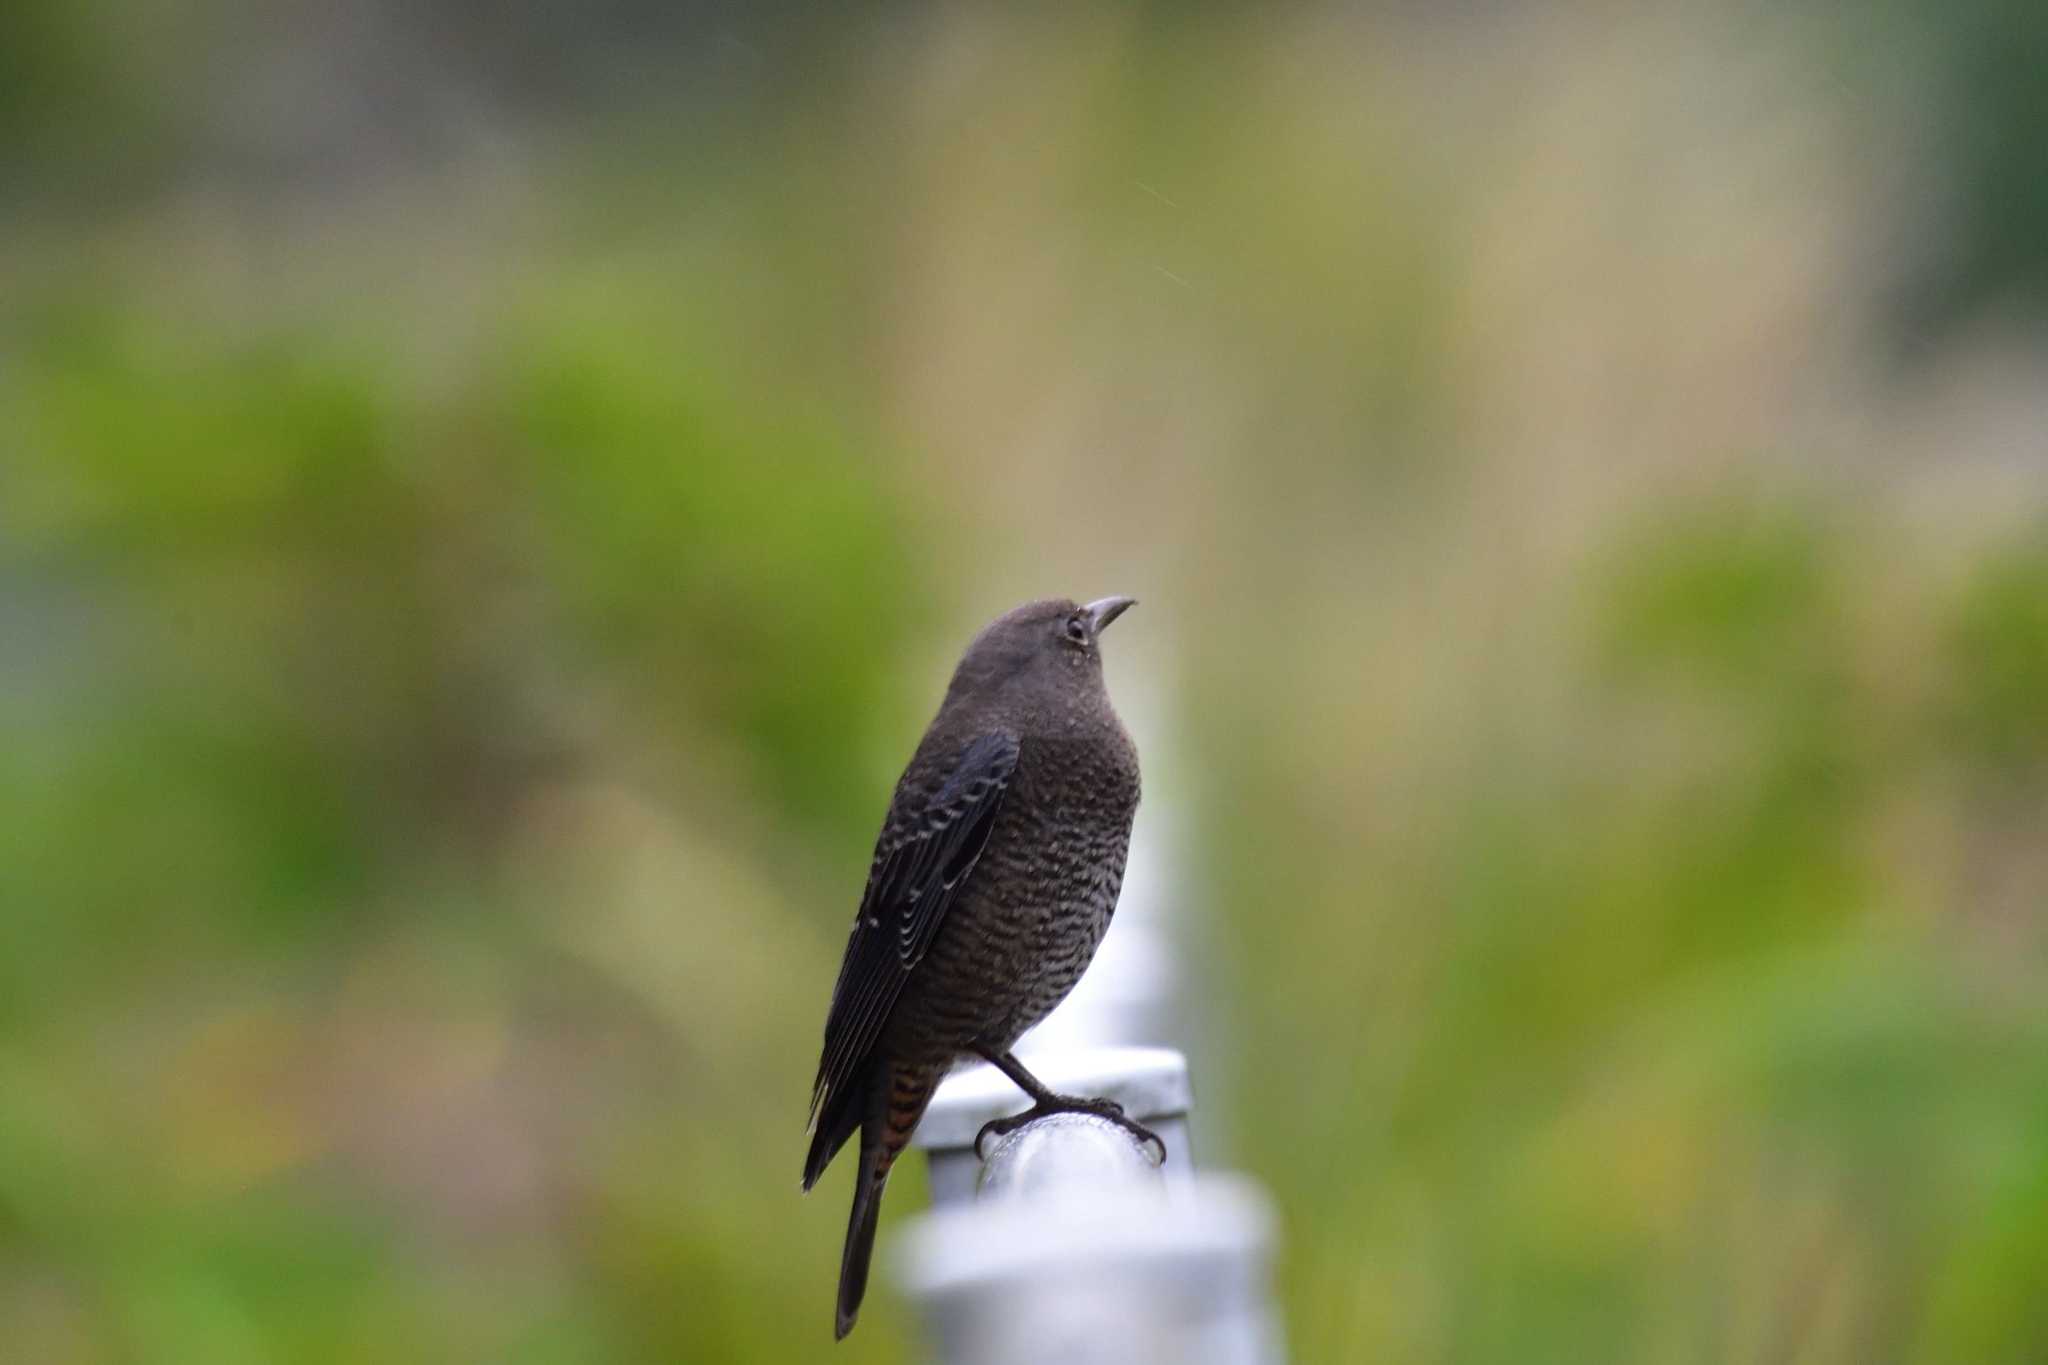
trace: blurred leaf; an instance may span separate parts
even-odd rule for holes
[[[1985,560],[1956,609],[1946,640],[1952,678],[1949,722],[1960,748],[1985,768],[2009,779],[2040,775],[2048,766],[2048,542],[2035,538]]]

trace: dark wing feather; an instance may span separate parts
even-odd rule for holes
[[[924,790],[908,777],[899,787],[883,828],[833,996],[812,1101],[812,1118],[861,1068],[905,982],[922,959],[959,888],[983,851],[1016,765],[1019,744],[1010,734],[990,733],[970,741],[937,789]]]

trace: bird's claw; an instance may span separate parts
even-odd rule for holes
[[[985,1142],[991,1135],[1001,1137],[1014,1130],[1017,1124],[1014,1120],[998,1119],[985,1123],[977,1133],[974,1143],[974,1149],[977,1160],[986,1160],[983,1148]],[[1028,1110],[1026,1115],[1019,1115],[1018,1119],[1027,1119],[1032,1116]]]
[[[1106,1098],[1087,1099],[1064,1097],[1056,1104],[1039,1103],[1018,1114],[989,1121],[978,1131],[973,1145],[977,1160],[984,1160],[983,1144],[992,1135],[999,1138],[1037,1119],[1063,1112],[1083,1113],[1114,1123],[1139,1141],[1157,1148],[1157,1164],[1163,1165],[1167,1158],[1167,1147],[1162,1138],[1146,1126],[1128,1117],[1120,1104]]]

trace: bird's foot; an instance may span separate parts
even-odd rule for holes
[[[983,1143],[992,1136],[1000,1137],[1038,1119],[1061,1113],[1083,1113],[1112,1122],[1140,1141],[1158,1148],[1158,1164],[1163,1164],[1167,1156],[1166,1144],[1154,1131],[1126,1115],[1121,1105],[1106,1098],[1089,1098],[1053,1094],[1040,1100],[1030,1108],[1018,1114],[989,1121],[977,1132],[974,1147],[977,1158],[982,1158]]]

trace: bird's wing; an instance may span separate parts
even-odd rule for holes
[[[897,791],[877,844],[871,871],[845,954],[826,1023],[824,1048],[814,1088],[811,1116],[859,1070],[910,975],[924,955],[957,892],[984,849],[1017,762],[1018,742],[1012,735],[991,732],[968,742],[936,788],[926,788],[907,775]]]

